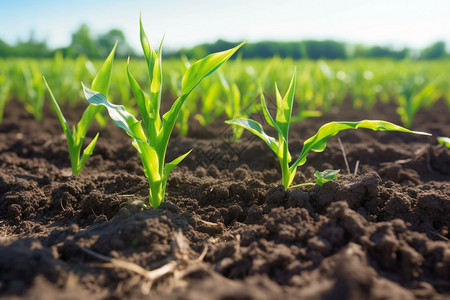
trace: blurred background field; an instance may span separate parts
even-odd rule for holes
[[[187,134],[189,120],[195,120],[205,127],[221,117],[232,118],[245,117],[259,110],[259,96],[261,89],[270,97],[274,95],[275,81],[282,91],[286,89],[295,67],[298,73],[296,85],[296,121],[321,115],[341,106],[343,101],[350,101],[354,110],[365,110],[368,119],[372,109],[378,104],[393,104],[404,126],[413,126],[416,114],[431,107],[438,101],[443,101],[450,109],[450,55],[446,47],[450,23],[443,12],[450,7],[446,1],[435,1],[434,5],[414,1],[384,1],[374,4],[345,1],[338,5],[328,0],[319,7],[315,4],[303,1],[288,1],[281,6],[271,1],[249,1],[245,4],[210,2],[201,0],[185,2],[173,0],[164,2],[154,1],[131,1],[126,5],[118,1],[81,1],[69,4],[52,1],[1,1],[0,6],[0,102],[0,120],[8,101],[16,100],[39,121],[43,118],[42,110],[48,96],[41,77],[46,77],[60,105],[76,106],[84,102],[80,82],[89,83],[113,46],[118,41],[110,95],[112,102],[125,105],[130,111],[136,107],[126,74],[126,60],[129,56],[131,70],[144,89],[149,90],[145,64],[139,47],[138,18],[140,13],[154,49],[164,34],[163,59],[164,101],[171,102],[179,95],[183,70],[193,61],[211,53],[231,48],[244,39],[249,40],[234,58],[216,74],[204,80],[190,98],[177,124],[181,134]]]

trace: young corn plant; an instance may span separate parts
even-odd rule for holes
[[[321,152],[326,148],[327,140],[341,131],[349,129],[365,128],[377,131],[396,131],[428,135],[427,133],[412,131],[389,122],[378,120],[365,120],[357,122],[331,122],[324,125],[320,128],[316,134],[305,141],[299,157],[291,164],[292,159],[288,146],[288,135],[291,122],[291,117],[295,91],[296,74],[294,73],[287,92],[283,98],[275,85],[276,95],[276,105],[277,109],[275,119],[270,115],[264,95],[261,90],[261,103],[266,121],[278,132],[278,139],[273,138],[265,133],[261,124],[253,120],[240,118],[226,121],[227,124],[239,126],[249,131],[262,139],[276,155],[280,164],[282,175],[282,183],[285,188],[289,188],[293,181],[298,167],[305,164],[307,155],[310,151]]]
[[[210,83],[207,87],[202,89],[200,105],[200,113],[195,114],[195,119],[199,122],[201,126],[208,126],[213,122],[221,115],[222,115],[225,109],[225,106],[221,100],[220,102],[222,90],[221,82],[215,81]]]
[[[35,61],[23,68],[23,73],[27,95],[27,99],[24,99],[24,106],[27,111],[33,115],[36,120],[40,121],[43,117],[43,106],[45,94],[45,91],[42,80],[42,76]]]
[[[151,207],[158,208],[164,199],[167,182],[172,169],[182,161],[191,151],[184,154],[166,164],[165,157],[168,144],[173,128],[187,97],[202,80],[216,70],[232,56],[244,43],[225,51],[212,54],[192,64],[185,72],[182,78],[181,94],[167,113],[160,117],[160,108],[162,85],[161,49],[162,41],[157,54],[151,47],[140,20],[140,39],[148,69],[150,81],[150,96],[145,93],[131,74],[129,67],[127,68],[128,78],[143,121],[139,121],[127,111],[124,106],[111,104],[103,93],[84,87],[85,97],[89,103],[106,107],[111,118],[117,126],[125,130],[132,139],[132,144],[137,150],[143,164],[144,172],[149,182],[149,203]]]
[[[398,97],[398,105],[397,112],[399,115],[404,126],[410,127],[412,124],[415,116],[420,109],[424,107],[431,107],[438,98],[435,94],[436,87],[434,82],[424,83],[420,84],[420,81],[423,80],[420,76],[418,80],[413,77],[402,86],[402,92]]]
[[[81,156],[81,151],[89,126],[103,107],[93,105],[89,105],[86,109],[77,125],[73,127],[71,132],[69,127],[61,110],[47,82],[44,77],[44,81],[50,95],[51,101],[59,119],[67,140],[68,148],[72,171],[74,175],[79,175],[88,158],[93,154],[93,150],[98,138],[99,132],[83,151]],[[105,94],[108,94],[114,56],[117,43],[116,44],[107,58],[102,67],[94,79],[91,87]]]
[[[97,72],[92,62],[82,55],[78,56],[76,59],[64,58],[63,53],[58,50],[50,61],[50,66],[46,72],[46,80],[52,83],[53,88],[52,91],[56,99],[59,99],[60,104],[62,103],[66,104],[67,103],[72,107],[78,104],[83,95],[83,94],[80,88],[80,82],[94,77]]]
[[[246,117],[256,112],[260,109],[259,105],[255,105],[252,101],[257,94],[258,90],[256,86],[249,86],[247,91],[239,88],[237,84],[233,81],[228,82],[224,75],[221,73],[219,73],[221,83],[224,91],[226,95],[227,102],[225,106],[224,111],[227,117],[232,119]],[[241,137],[243,133],[243,129],[237,125],[232,127],[233,136],[233,140],[238,141]]]
[[[319,117],[322,115],[321,111],[312,109],[308,109],[308,105],[310,107],[314,105],[315,91],[318,91],[311,85],[312,79],[311,72],[303,72],[299,78],[299,84],[297,84],[296,93],[297,103],[299,107],[297,114],[293,115],[291,119],[292,123],[295,123],[311,117]]]
[[[200,85],[201,91],[200,111],[195,116],[200,125],[207,126],[224,114],[231,118],[244,117],[259,110],[259,105],[253,105],[253,101],[258,91],[258,83],[262,85],[267,79],[273,64],[272,62],[265,63],[259,76],[252,65],[245,65],[242,56],[238,56],[232,63],[227,65],[226,73],[218,72],[219,80],[213,80],[211,78]],[[242,128],[233,128],[233,138],[237,140],[242,133]],[[245,89],[238,87],[245,87]]]
[[[8,100],[9,96],[10,83],[9,80],[7,80],[6,76],[0,74],[0,123],[2,123],[3,117],[4,108]]]

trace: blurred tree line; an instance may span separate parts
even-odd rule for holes
[[[412,50],[408,48],[399,49],[395,49],[391,47],[358,45],[351,45],[341,42],[330,40],[319,41],[313,40],[306,40],[295,42],[285,42],[265,41],[253,43],[248,43],[238,51],[243,58],[269,58],[276,55],[283,58],[288,57],[295,59],[341,59],[364,58],[390,58],[399,60],[408,58],[417,59],[436,59],[450,57],[446,50],[446,46],[445,42],[441,41],[436,42],[422,50]],[[210,53],[228,49],[236,45],[238,43],[219,40],[214,43],[208,43],[199,45],[189,49],[182,49],[171,53],[172,56],[179,56],[183,55],[194,58],[200,58]]]
[[[382,58],[403,59],[407,58],[420,59],[436,59],[448,57],[445,42],[441,41],[436,42],[421,50],[412,50],[408,48],[396,49],[389,47],[379,46],[351,45],[341,42],[330,40],[319,41],[313,40],[303,40],[305,41],[291,42],[263,41],[247,44],[239,51],[243,58],[269,58],[276,55],[283,58],[288,57],[295,59],[340,59],[363,58]],[[66,57],[76,57],[80,55],[84,55],[92,59],[106,57],[116,41],[118,41],[116,56],[120,58],[125,58],[130,55],[137,56],[128,44],[122,30],[114,29],[94,37],[87,25],[83,24],[73,35],[69,46],[57,49],[49,49],[45,41],[37,41],[32,33],[28,41],[22,41],[14,45],[10,45],[0,39],[0,57],[35,57],[42,58],[54,56],[56,52],[60,52]],[[219,40],[214,43],[207,43],[198,45],[192,48],[173,51],[166,51],[165,57],[179,57],[184,55],[190,58],[199,59],[213,52],[221,51],[235,46],[238,42]]]
[[[31,57],[40,58],[53,57],[56,52],[60,52],[66,57],[70,57],[74,58],[80,55],[84,55],[92,59],[97,58],[105,58],[111,50],[117,40],[118,42],[116,52],[116,56],[124,58],[134,53],[126,41],[125,36],[121,30],[117,29],[112,29],[103,34],[93,37],[89,27],[84,23],[77,31],[72,34],[71,42],[69,46],[56,49],[50,49],[45,41],[37,41],[34,37],[33,33],[30,34],[30,38],[26,42],[21,41],[14,45],[9,45],[0,39],[0,57]]]

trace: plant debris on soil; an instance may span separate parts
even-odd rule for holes
[[[408,134],[352,130],[339,134],[352,174],[348,174],[337,138],[331,138],[324,153],[310,153],[307,163],[299,169],[294,184],[313,182],[315,170],[341,169],[338,180],[319,186],[288,190],[283,189],[277,159],[263,142],[245,132],[240,142],[231,142],[232,129],[220,120],[205,129],[192,120],[188,137],[174,135],[169,144],[167,162],[193,148],[192,152],[173,172],[169,180],[165,202],[157,209],[142,209],[142,203],[148,202],[148,185],[137,154],[129,142],[129,137],[111,123],[101,131],[94,153],[79,176],[72,176],[65,138],[53,111],[47,108],[44,121],[37,122],[14,100],[6,105],[4,120],[0,127],[0,297],[4,299],[335,299],[442,299],[450,297],[450,150],[437,143],[436,136],[450,136],[449,108],[440,101],[431,110],[418,112],[413,129],[433,133],[433,138]],[[341,109],[318,118],[305,120],[292,126],[290,142],[294,158],[300,152],[302,143],[325,122],[379,119],[401,124],[392,105],[379,106],[370,111],[354,111],[346,104]],[[69,122],[78,118],[84,107],[70,109]],[[93,128],[87,134],[92,138],[99,128]]]

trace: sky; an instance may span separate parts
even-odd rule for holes
[[[141,13],[144,26],[151,43],[158,44],[164,35],[164,46],[170,49],[192,46],[204,42],[213,42],[220,38],[231,41],[247,40],[252,43],[263,40],[292,41],[307,39],[332,39],[352,43],[400,47],[422,48],[438,40],[444,40],[450,47],[450,0],[373,0],[307,0],[229,0],[225,1],[207,0],[133,0],[124,1],[110,0],[79,0],[75,1],[37,0],[0,0],[0,39],[10,44],[29,39],[31,31],[37,40],[46,40],[51,49],[69,45],[72,34],[84,23],[90,27],[93,35],[105,33],[110,29],[117,28],[124,32],[128,42],[135,50],[139,49],[139,14]]]

